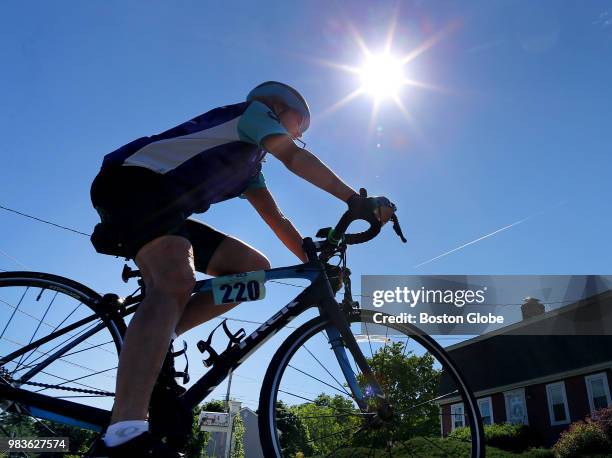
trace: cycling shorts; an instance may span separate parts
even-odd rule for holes
[[[205,273],[209,262],[215,251],[227,235],[206,224],[188,218],[190,215],[180,208],[173,193],[165,181],[165,177],[145,168],[133,166],[122,166],[102,170],[93,181],[91,189],[91,201],[100,216],[101,222],[94,231],[91,241],[98,252],[134,259],[141,248],[152,240],[165,235],[178,235],[186,238],[192,243],[196,270]]]

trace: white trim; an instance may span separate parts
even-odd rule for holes
[[[542,384],[591,373],[598,371],[612,370],[612,360],[594,365],[563,372],[552,374],[537,378],[522,381],[512,384],[504,385],[474,392],[474,396],[478,398],[487,396],[492,394],[524,387],[532,385]],[[437,401],[440,405],[445,405],[457,402],[461,399],[458,395]]]
[[[570,424],[570,415],[564,380],[559,382],[551,383],[546,385],[546,390],[547,400],[550,422],[551,426],[566,424]],[[554,413],[552,401],[552,395],[551,390],[556,387],[560,387],[561,389],[562,400],[565,412],[565,420],[557,421],[554,417]]]
[[[460,406],[461,410],[461,423],[462,423],[461,427],[465,427],[465,407],[463,403],[458,403],[450,406],[451,428],[451,432],[455,430],[456,428],[455,424],[455,420],[458,415],[460,415],[453,411],[455,409]]]
[[[595,412],[592,389],[590,382],[599,379],[603,379],[603,384],[605,395],[606,393],[608,407],[612,405],[611,394],[610,396],[609,385],[606,371],[600,373],[592,374],[585,377],[585,381],[587,392],[588,401],[591,414]]]
[[[509,413],[510,409],[509,408],[508,397],[515,395],[520,395],[523,404],[524,414],[522,418],[521,423],[528,425],[529,423],[527,407],[525,393],[525,389],[523,388],[513,390],[504,392],[503,395],[504,395],[506,414],[506,421],[511,422],[509,417]]]
[[[482,409],[481,404],[487,403],[489,406],[489,411],[490,423],[488,423],[493,425],[494,421],[492,399],[490,396],[483,398],[477,399],[478,408],[479,408],[481,416],[482,418]]]

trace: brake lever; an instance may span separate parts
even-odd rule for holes
[[[394,213],[390,218],[393,222],[393,228],[397,235],[399,236],[403,243],[407,243],[407,239],[404,236],[401,229],[398,218]]]

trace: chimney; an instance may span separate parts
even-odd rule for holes
[[[522,317],[524,321],[525,320],[537,316],[541,315],[545,313],[545,307],[538,299],[530,297],[526,297],[523,304],[521,306]]]

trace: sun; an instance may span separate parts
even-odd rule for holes
[[[431,90],[444,93],[450,92],[446,89],[425,82],[416,80],[405,76],[407,65],[448,35],[460,25],[460,21],[454,21],[416,47],[410,50],[404,50],[401,57],[397,58],[392,50],[402,52],[397,47],[393,47],[395,28],[397,21],[398,11],[392,19],[385,44],[377,48],[382,50],[377,54],[372,52],[355,28],[349,25],[356,43],[360,49],[363,61],[360,67],[328,61],[319,60],[319,63],[353,74],[360,79],[360,86],[350,92],[325,110],[321,115],[328,115],[361,95],[369,95],[373,101],[370,126],[371,129],[375,124],[377,113],[383,101],[390,98],[409,122],[414,124],[414,118],[409,112],[403,100],[403,93],[405,88]],[[415,72],[415,68],[411,68],[410,73]]]
[[[370,55],[359,71],[362,83],[362,90],[368,93],[378,100],[397,96],[405,81],[404,73],[404,69],[401,61],[386,53],[378,55]]]

